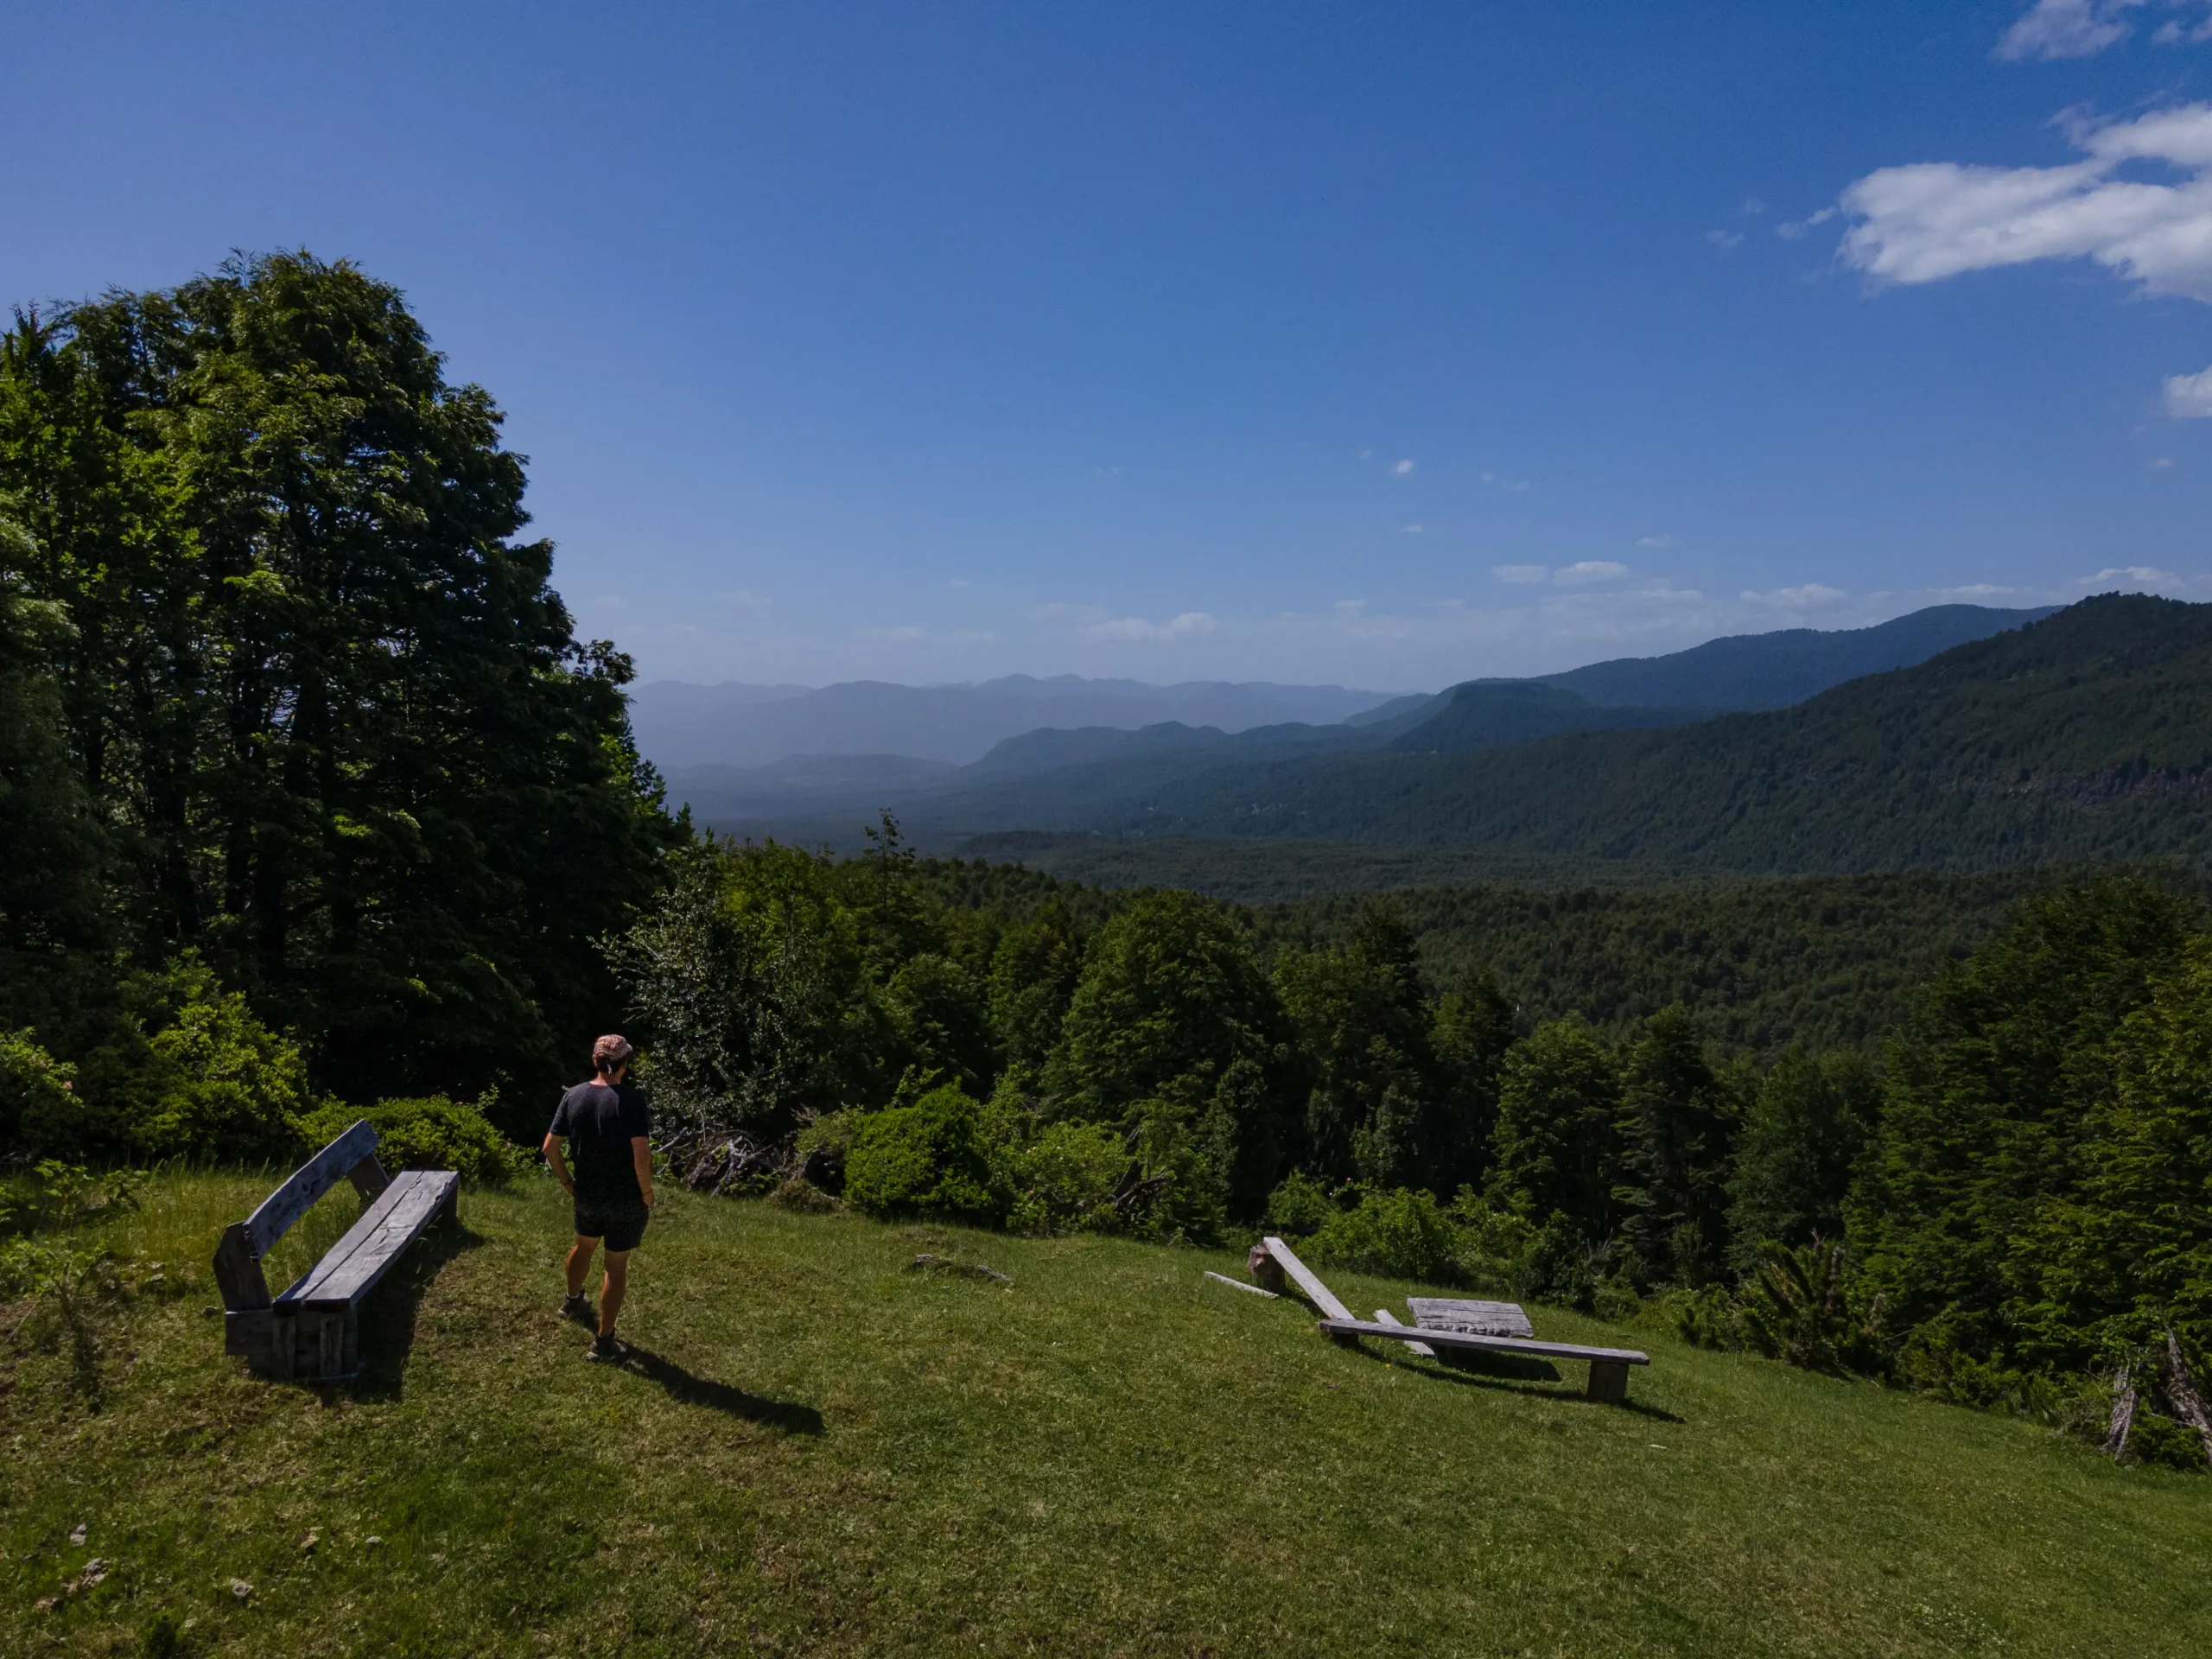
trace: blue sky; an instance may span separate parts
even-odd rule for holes
[[[1947,597],[2034,604],[2115,585],[2212,597],[2212,0],[1789,4],[1244,5],[6,6],[0,68],[0,297],[22,302],[175,283],[238,248],[305,245],[399,283],[461,378],[491,388],[531,465],[531,504],[583,628],[630,648],[649,678],[957,681],[1014,671],[1332,681],[1398,690],[1678,647],[1718,632],[1857,624]]]

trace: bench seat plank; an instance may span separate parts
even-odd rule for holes
[[[458,1175],[452,1172],[405,1171],[392,1178],[383,1194],[365,1210],[345,1237],[276,1300],[279,1309],[348,1305],[361,1299],[444,1206],[458,1185]]]
[[[1649,1365],[1649,1356],[1640,1351],[1467,1333],[1427,1327],[1409,1327],[1352,1319],[1324,1319],[1318,1323],[1324,1332],[1333,1336],[1372,1337],[1409,1342],[1417,1341],[1440,1347],[1463,1348],[1535,1357],[1586,1360],[1599,1363]]]

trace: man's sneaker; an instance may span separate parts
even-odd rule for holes
[[[596,1325],[596,1318],[587,1296],[581,1293],[565,1297],[560,1307],[563,1318],[588,1325]]]
[[[593,1344],[584,1356],[588,1362],[619,1362],[627,1357],[631,1351],[628,1345],[612,1335],[600,1335],[595,1337]]]

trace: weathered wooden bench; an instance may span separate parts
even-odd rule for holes
[[[247,1219],[227,1227],[214,1255],[213,1268],[226,1307],[225,1353],[245,1357],[253,1370],[270,1376],[331,1381],[351,1376],[359,1369],[359,1305],[410,1245],[435,1222],[454,1213],[460,1177],[451,1171],[407,1171],[388,1177],[375,1155],[378,1136],[370,1122],[361,1119],[302,1166]],[[350,1179],[365,1202],[364,1212],[341,1239],[283,1294],[271,1299],[261,1261],[302,1214],[340,1179]]]
[[[1410,1299],[1417,1325],[1406,1327],[1383,1309],[1374,1322],[1358,1320],[1280,1237],[1268,1236],[1254,1248],[1247,1262],[1255,1279],[1294,1282],[1322,1316],[1318,1328],[1333,1341],[1350,1344],[1366,1336],[1402,1342],[1415,1354],[1449,1360],[1452,1355],[1491,1352],[1539,1358],[1580,1359],[1588,1362],[1587,1398],[1605,1403],[1625,1402],[1629,1365],[1649,1365],[1649,1357],[1641,1351],[1537,1341],[1524,1313],[1516,1305],[1446,1299]]]

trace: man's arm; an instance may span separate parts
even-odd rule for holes
[[[556,1180],[573,1198],[575,1192],[574,1181],[564,1160],[561,1138],[550,1131],[544,1138],[541,1149]]]
[[[634,1137],[631,1142],[637,1179],[643,1202],[649,1207],[654,1205],[655,1199],[652,1184],[652,1164],[650,1141],[645,1137]]]

